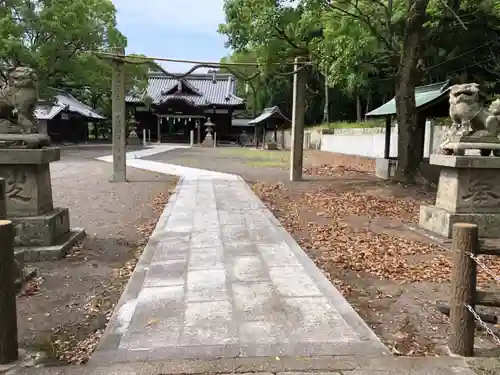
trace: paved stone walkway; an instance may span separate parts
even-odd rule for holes
[[[237,176],[143,160],[137,154],[135,158],[127,158],[127,165],[182,176],[175,193],[169,202],[118,305],[98,348],[91,360],[92,364],[149,360],[275,356],[370,355],[390,354],[387,349],[307,256],[243,180]],[[155,151],[163,152],[161,146]],[[151,154],[151,149],[143,154]]]

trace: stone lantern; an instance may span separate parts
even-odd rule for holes
[[[133,114],[131,116],[128,122],[128,127],[130,131],[128,136],[127,139],[127,144],[130,145],[140,145],[141,141],[138,136],[136,131],[137,129],[137,122]]]
[[[202,146],[207,147],[213,147],[214,145],[214,139],[212,133],[215,126],[215,124],[211,122],[211,118],[208,118],[204,125],[205,127],[206,135],[204,140],[202,144]]]

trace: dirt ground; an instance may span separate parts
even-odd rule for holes
[[[92,158],[111,154],[110,146],[92,146],[88,147],[62,149],[61,161],[51,164],[54,205],[69,208],[72,227],[85,228],[87,235],[82,244],[75,247],[68,257],[59,261],[33,263],[39,272],[40,277],[29,283],[18,297],[18,319],[20,346],[35,351],[43,352],[49,363],[59,362],[84,363],[97,343],[100,336],[148,238],[176,182],[177,178],[135,169],[128,167],[128,183],[109,183],[113,165],[97,161]]]
[[[360,315],[383,341],[397,355],[420,356],[447,355],[446,345],[449,334],[449,319],[435,310],[437,304],[448,305],[451,258],[451,253],[447,246],[433,241],[421,231],[416,230],[420,205],[434,202],[435,192],[426,187],[406,187],[381,181],[373,176],[374,164],[372,160],[318,151],[310,151],[305,170],[305,181],[294,183],[285,182],[275,183],[262,181],[253,185],[254,190],[329,279],[338,287]],[[484,331],[478,330],[476,345],[479,356],[499,355],[498,347]],[[491,290],[498,287],[489,275],[479,271],[478,277],[480,289]],[[500,275],[500,261],[484,257],[482,261],[496,273]],[[500,309],[478,310],[495,315]],[[497,327],[489,326],[496,332]]]

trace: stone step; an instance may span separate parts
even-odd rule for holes
[[[75,366],[32,368],[24,368],[20,366],[8,370],[3,374],[30,375],[89,375],[93,374],[120,375],[154,375],[181,374],[185,375],[206,374],[254,374],[269,375],[273,374],[282,375],[405,375],[486,375],[500,374],[500,361],[493,359],[475,359],[468,361],[462,358],[453,357],[421,358],[381,356],[383,357],[358,357],[343,356],[339,357],[304,358],[296,357],[271,357],[233,358],[210,360],[187,360],[160,362],[116,363],[98,367],[89,365]]]

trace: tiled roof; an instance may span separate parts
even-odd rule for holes
[[[48,120],[52,119],[63,110],[64,110],[65,106],[61,105],[52,105],[54,106],[44,104],[40,104],[35,107],[34,113],[35,117],[40,120]]]
[[[434,101],[442,97],[448,93],[450,82],[446,80],[446,82],[435,83],[430,85],[420,86],[415,88],[415,95],[416,105],[417,109]],[[396,106],[395,97],[389,101],[381,106],[367,113],[366,112],[366,116],[372,117],[381,116],[387,116],[396,114]]]
[[[232,75],[226,74],[219,74],[215,75],[215,81],[213,74],[192,74],[180,80],[176,78],[168,77],[161,73],[150,73],[146,95],[130,95],[126,97],[126,102],[131,103],[142,103],[144,96],[149,96],[154,104],[158,105],[173,100],[179,99],[198,106],[210,106],[214,105],[235,106],[243,104],[244,100],[235,95],[236,89],[235,79]],[[179,85],[179,81],[187,86],[188,90],[184,89],[178,93],[167,94]]]
[[[288,118],[284,116],[279,108],[280,107],[275,106],[273,107],[265,108],[261,115],[260,115],[256,118],[250,121],[249,122],[250,125],[255,125],[261,123],[270,118],[276,118],[281,119],[287,122],[291,122]]]
[[[254,125],[248,123],[252,120],[251,119],[233,118],[232,121],[232,126],[243,127],[249,126],[249,127]]]
[[[52,106],[47,104],[38,104],[34,112],[36,118],[40,120],[48,120],[52,119],[63,110],[67,110],[70,112],[75,112],[90,119],[105,119],[103,117],[90,107],[82,103],[70,94],[62,90],[55,90],[54,97],[54,103]]]

